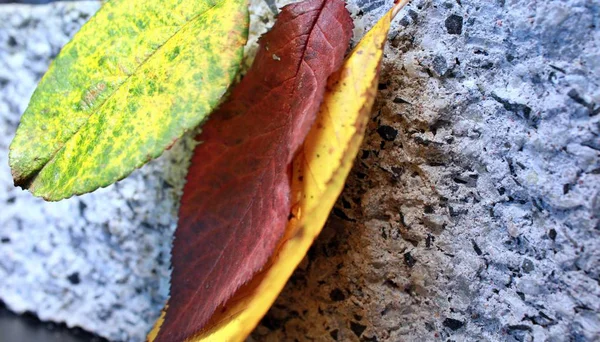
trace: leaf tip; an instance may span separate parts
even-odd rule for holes
[[[28,190],[32,183],[35,176],[29,175],[25,172],[19,167],[18,163],[13,163],[12,160],[9,163],[9,165],[11,170],[11,174],[13,179],[13,183],[15,187],[20,187],[24,190]]]

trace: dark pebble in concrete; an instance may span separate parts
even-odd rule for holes
[[[387,141],[394,141],[398,134],[397,130],[390,126],[385,125],[381,125],[377,130],[378,134],[382,137],[381,138]]]
[[[453,14],[448,17],[445,21],[445,25],[448,33],[451,34],[459,35],[462,33],[463,19],[461,16],[455,15]]]
[[[450,318],[447,318],[443,321],[443,325],[449,328],[454,331],[458,330],[459,329],[464,326],[465,323],[462,321]]]

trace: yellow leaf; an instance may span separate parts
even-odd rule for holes
[[[323,227],[344,185],[362,141],[376,93],[380,62],[392,18],[407,2],[403,0],[392,8],[365,36],[351,53],[340,70],[329,79],[327,90],[316,121],[293,163],[292,200],[293,217],[289,222],[285,234],[275,252],[262,271],[258,273],[229,300],[224,307],[219,309],[201,332],[192,341],[243,341],[252,331],[271,306]],[[162,316],[148,336],[148,341],[153,341],[160,328]]]

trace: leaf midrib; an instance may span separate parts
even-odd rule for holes
[[[305,56],[313,34],[316,29],[320,29],[317,24],[323,13],[324,8],[328,0],[324,0],[321,6],[317,9],[303,13],[302,16],[313,11],[320,11],[311,27],[310,27],[306,45],[295,71],[294,76],[285,80],[268,92],[270,92],[280,88],[283,84],[292,79],[296,80]],[[226,244],[226,248],[223,248],[217,259],[213,264],[206,278],[197,286],[193,296],[195,298],[199,291],[204,288],[206,281],[212,273],[222,257],[224,250],[228,249],[228,246],[231,241],[231,237]],[[257,196],[253,196],[251,201],[248,205],[243,214],[236,225],[238,227],[247,214],[256,197]],[[189,300],[179,312],[175,319],[177,320],[182,314],[188,310],[193,300]],[[262,181],[265,175],[266,169],[265,167],[257,178]],[[292,95],[296,93],[296,86],[292,91]],[[237,289],[228,297],[230,298],[234,295]],[[245,281],[249,282],[252,278]],[[203,325],[207,325],[205,321]],[[256,274],[257,270],[253,273]],[[222,302],[217,305],[223,304]],[[260,184],[260,181],[256,182]]]

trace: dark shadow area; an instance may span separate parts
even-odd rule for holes
[[[42,321],[35,315],[28,312],[22,315],[18,315],[8,310],[3,302],[0,300],[0,342],[97,342],[108,342],[108,340],[79,328],[69,328],[64,324],[60,324]]]

